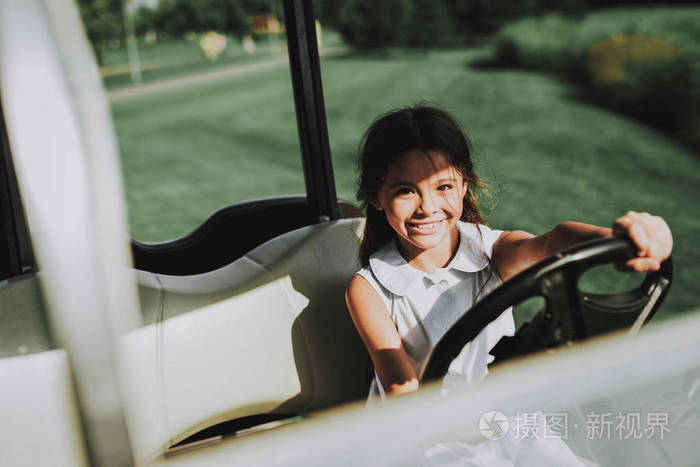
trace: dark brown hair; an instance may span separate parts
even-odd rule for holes
[[[417,105],[392,111],[381,116],[373,122],[363,136],[360,145],[360,176],[357,197],[362,203],[366,213],[366,223],[359,249],[359,259],[362,266],[368,265],[370,255],[391,239],[396,234],[387,221],[384,213],[374,208],[370,202],[376,199],[378,192],[385,180],[388,168],[398,157],[412,150],[435,151],[442,153],[468,183],[468,190],[463,201],[462,221],[473,223],[484,223],[484,219],[478,205],[474,190],[481,188],[481,183],[473,170],[469,140],[460,126],[446,111],[429,105]]]

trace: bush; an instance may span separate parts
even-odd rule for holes
[[[689,114],[693,91],[691,69],[688,58],[678,49],[663,39],[636,34],[620,35],[593,45],[588,53],[587,66],[590,78],[590,85],[598,97],[617,109],[666,130],[677,130],[683,126]]]
[[[575,21],[558,14],[526,19],[504,26],[496,37],[493,61],[498,65],[542,70],[555,73],[582,86],[598,102],[665,130],[680,135],[684,140],[700,147],[700,48],[698,44],[700,25],[696,18],[675,10],[653,10],[661,15],[630,18],[631,23],[620,22],[621,12],[607,12],[590,15],[583,21]],[[692,9],[696,16],[700,16],[700,9]]]
[[[448,8],[455,21],[455,28],[460,35],[469,40],[479,36],[497,31],[504,23],[531,15],[549,12],[556,12],[571,17],[580,17],[586,10],[586,0],[501,0],[497,1],[489,0],[445,0]]]
[[[578,81],[585,78],[585,58],[588,50],[587,43],[591,40],[581,36],[577,31],[577,21],[570,19],[559,14],[550,14],[542,17],[530,18],[506,25],[497,35],[494,58],[497,63],[502,65],[551,71],[567,76]]]

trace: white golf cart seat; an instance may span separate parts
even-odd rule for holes
[[[145,327],[127,340],[128,357],[151,359],[153,374],[146,377],[160,394],[150,400],[155,404],[161,398],[163,422],[154,420],[153,408],[136,415],[133,422],[152,426],[148,442],[136,451],[146,451],[152,455],[206,428],[221,422],[266,414],[299,415],[344,402],[364,398],[368,391],[369,358],[346,310],[343,291],[358,267],[356,256],[362,219],[348,219],[301,228],[270,240],[229,265],[207,273],[189,276],[173,276],[137,271],[140,298]],[[153,434],[164,431],[167,438],[158,440]]]

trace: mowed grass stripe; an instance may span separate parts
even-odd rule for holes
[[[290,194],[304,192],[303,177],[298,149],[292,96],[288,70],[283,69],[250,75],[224,83],[212,83],[205,86],[114,104],[113,112],[119,138],[130,210],[132,235],[141,240],[154,241],[181,236],[197,226],[213,212],[233,202],[280,193]]]

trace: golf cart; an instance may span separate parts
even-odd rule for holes
[[[699,324],[697,319],[627,341],[615,336],[571,347],[572,342],[619,328],[638,328],[656,312],[671,282],[670,262],[658,273],[649,275],[637,290],[611,297],[577,293],[576,279],[588,266],[628,258],[632,246],[620,239],[580,246],[525,271],[464,315],[437,346],[422,376],[426,380],[440,377],[456,351],[507,306],[533,295],[544,295],[549,306],[498,353],[502,360],[560,345],[574,348],[505,365],[481,386],[441,397],[438,384],[370,413],[362,409],[368,386],[369,360],[344,307],[343,290],[357,267],[355,256],[362,221],[349,203],[336,200],[327,136],[311,2],[286,0],[284,6],[307,195],[248,202],[221,210],[186,237],[155,246],[127,240],[125,208],[114,135],[103,90],[74,4],[67,0],[0,1],[0,58],[2,117],[2,226],[0,302],[3,353],[0,362],[0,461],[9,465],[147,465],[406,464],[415,457],[414,448],[453,439],[475,442],[479,435],[476,422],[486,408],[556,410],[635,410],[663,400],[680,430],[635,446],[634,458],[659,465],[690,458],[692,443],[680,433],[698,422],[696,338],[688,331]],[[618,454],[607,444],[578,438],[576,454],[600,462]],[[673,396],[657,393],[659,377]],[[652,358],[663,345],[673,356]],[[550,397],[565,386],[565,398]],[[632,397],[641,388],[645,397]]]

